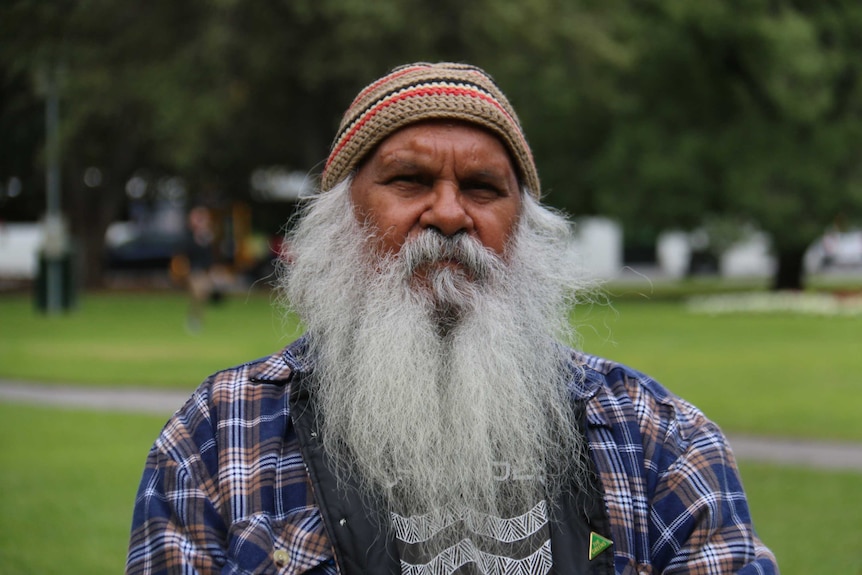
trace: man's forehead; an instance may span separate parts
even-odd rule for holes
[[[360,169],[372,158],[382,167],[417,169],[426,167],[435,151],[441,146],[453,145],[461,141],[465,132],[470,133],[473,138],[494,150],[501,152],[498,157],[462,153],[458,157],[462,167],[470,167],[471,171],[479,175],[496,176],[502,171],[510,171],[520,181],[520,176],[516,169],[516,164],[508,147],[497,135],[480,125],[461,121],[435,121],[418,122],[404,127],[386,137],[382,142],[357,164]]]

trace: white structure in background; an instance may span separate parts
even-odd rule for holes
[[[762,232],[751,232],[742,240],[732,246],[719,256],[718,271],[721,276],[729,278],[752,277],[768,277],[774,273],[776,264],[775,259],[770,250],[771,246],[769,236]],[[691,233],[679,231],[668,231],[661,234],[657,240],[656,251],[657,262],[662,272],[669,278],[678,279],[683,277],[688,273],[692,254],[696,249],[704,249],[706,245],[703,231],[696,231]]]
[[[774,257],[771,253],[771,242],[769,236],[762,232],[754,232],[747,235],[745,239],[733,245],[720,256],[719,263],[719,271],[721,276],[730,278],[737,277],[768,277],[773,275],[777,265]]]
[[[814,273],[830,266],[841,268],[862,268],[862,230],[854,229],[841,232],[834,230],[829,231],[811,245],[805,255],[805,268],[808,273]]]
[[[280,166],[271,166],[273,167],[259,168],[254,170],[250,178],[251,192],[253,198],[260,201],[294,201],[304,197],[308,197],[314,193],[314,181],[307,173],[299,171],[292,171]]]
[[[688,271],[692,250],[690,234],[679,231],[667,231],[660,234],[657,240],[656,251],[657,263],[662,272],[669,278],[676,279],[684,277]]]
[[[44,231],[41,223],[0,223],[0,277],[8,279],[32,279],[36,277],[38,266],[38,256],[43,244]]]
[[[616,221],[607,218],[595,217],[586,217],[577,219],[576,224],[577,243],[582,265],[587,277],[591,279],[609,279],[615,277],[621,272],[623,265],[623,234],[622,229]]]

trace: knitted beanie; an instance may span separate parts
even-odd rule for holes
[[[399,67],[363,89],[345,112],[321,177],[321,190],[328,191],[350,174],[380,142],[401,128],[426,120],[442,119],[465,121],[485,128],[498,137],[508,150],[517,167],[520,184],[526,186],[536,198],[540,196],[540,183],[532,154],[513,108],[491,77],[478,67],[454,63],[417,63]]]

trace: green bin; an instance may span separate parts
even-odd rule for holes
[[[43,252],[39,252],[37,273],[34,284],[35,307],[39,311],[45,313],[59,311],[68,311],[76,305],[76,282],[73,252],[69,250],[57,256],[48,256]],[[56,284],[53,302],[49,302],[49,281],[54,281]]]

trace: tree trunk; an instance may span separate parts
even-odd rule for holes
[[[118,217],[122,201],[123,190],[106,175],[106,182],[96,188],[90,188],[84,185],[81,176],[71,180],[67,197],[67,211],[69,218],[70,230],[79,251],[78,256],[81,269],[80,281],[84,289],[97,289],[104,286],[104,267],[105,233],[110,223]],[[71,173],[82,173],[84,170],[76,169]],[[79,168],[76,164],[72,168]]]
[[[804,259],[806,248],[794,247],[790,248],[779,248],[777,256],[777,268],[774,275],[772,288],[774,291],[785,290],[802,290],[804,287]]]

